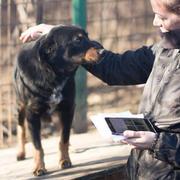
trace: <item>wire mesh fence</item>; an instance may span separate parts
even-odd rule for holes
[[[71,24],[71,0],[0,0],[0,76],[0,146],[7,145],[11,145],[14,140],[14,135],[16,135],[16,123],[14,119],[15,103],[15,97],[12,86],[13,76],[13,66],[15,62],[17,53],[21,45],[19,38],[19,34],[29,27],[39,23],[56,24]],[[152,22],[153,16],[149,2],[146,0],[87,0],[87,30],[91,39],[97,40],[101,42],[105,48],[117,52],[121,52],[127,49],[133,49],[143,44],[152,44],[156,39],[155,31],[152,27]],[[108,102],[108,98],[103,98],[108,95],[103,94],[103,92],[107,92],[105,85],[98,82],[96,87],[102,85],[104,90],[99,96],[103,103],[100,103],[101,110],[106,109],[106,105],[112,103],[112,101]],[[88,86],[92,91],[88,90],[92,95],[96,94],[97,88],[92,85],[96,80],[91,81]],[[117,87],[112,87],[107,90],[114,93],[113,100],[118,98],[119,96]],[[115,103],[114,106],[119,105]]]

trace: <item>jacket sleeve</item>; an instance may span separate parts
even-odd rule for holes
[[[147,47],[145,46],[134,51],[127,51],[122,54],[117,54],[110,51],[105,50],[100,60],[95,64],[89,64],[83,65],[88,71],[106,83],[110,85],[131,85],[142,84],[146,82],[148,78],[152,68],[155,57],[155,45],[153,46]]]
[[[176,168],[180,168],[180,133],[173,133],[161,132],[159,135],[159,137],[156,144],[155,144],[153,152],[154,152],[154,157],[160,160],[167,162],[172,165]]]

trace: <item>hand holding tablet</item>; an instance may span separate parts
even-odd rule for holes
[[[102,113],[91,117],[91,119],[93,123],[98,130],[99,132],[102,136],[103,137],[107,139],[111,139],[116,142],[118,142],[126,139],[128,138],[123,135],[123,132],[127,130],[136,131],[149,131],[157,133],[152,123],[148,120],[144,118],[142,114],[135,115],[128,112],[123,112],[125,113],[115,113],[117,114],[111,113],[107,114],[107,113],[104,114]]]

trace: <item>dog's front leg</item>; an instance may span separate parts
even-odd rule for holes
[[[61,133],[61,137],[59,145],[60,155],[60,166],[62,169],[69,168],[72,166],[71,161],[69,155],[69,143],[70,131],[72,123],[74,112],[74,107],[69,108],[69,107],[66,106],[65,108],[62,108],[61,115]]]
[[[28,123],[28,127],[30,131],[30,133],[34,147],[34,157],[35,165],[33,173],[36,176],[40,176],[45,174],[46,172],[44,161],[44,154],[41,143],[40,131],[41,127],[40,116],[36,114],[28,113],[28,118],[27,116]]]

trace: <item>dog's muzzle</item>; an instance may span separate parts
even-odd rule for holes
[[[104,49],[97,49],[93,47],[90,48],[90,50],[89,48],[85,54],[84,59],[86,62],[95,62],[99,60],[104,51]]]

